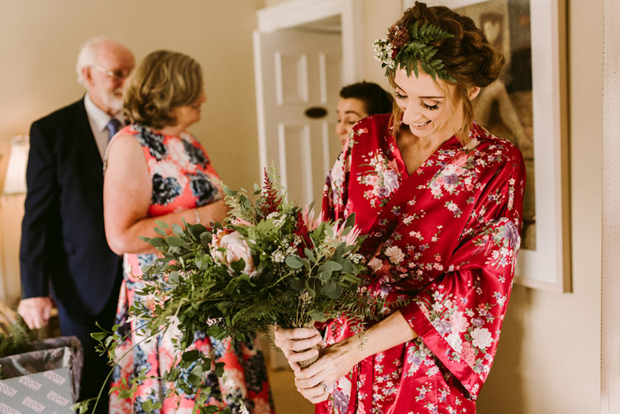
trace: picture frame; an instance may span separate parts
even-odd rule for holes
[[[480,27],[481,9],[498,9],[498,3],[504,3],[506,11],[505,22],[514,23],[514,16],[510,16],[509,2],[513,10],[516,2],[530,7],[526,23],[529,28],[531,59],[531,125],[529,130],[533,146],[531,160],[522,147],[527,171],[526,199],[524,205],[524,229],[515,275],[515,283],[535,289],[564,293],[572,291],[571,270],[570,224],[570,186],[569,161],[566,38],[566,5],[564,0],[425,0],[427,6],[445,6],[465,15],[474,11],[477,16],[470,16]],[[510,49],[510,42],[503,40],[503,52],[510,68],[511,56],[516,63],[523,60]],[[414,0],[403,0],[403,9],[414,6]],[[525,17],[519,16],[519,23]]]

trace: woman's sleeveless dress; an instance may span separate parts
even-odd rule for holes
[[[132,134],[141,143],[153,185],[149,216],[154,217],[205,205],[223,199],[218,176],[199,142],[188,133],[177,136],[164,135],[153,129],[138,125],[125,127],[123,132]],[[141,267],[156,260],[156,254],[124,254],[124,279],[122,283],[116,319],[121,334],[126,335],[132,332],[116,352],[116,359],[129,352],[113,370],[112,387],[127,388],[122,385],[143,372],[148,376],[158,376],[170,368],[175,355],[171,340],[175,334],[169,331],[155,341],[139,343],[142,338],[139,332],[134,332],[137,322],[129,319],[129,309],[135,301],[145,301],[144,297],[135,294],[144,284],[140,278],[142,274]],[[230,340],[218,341],[198,331],[191,347],[209,355],[215,346],[215,356],[218,362],[225,362],[225,376],[219,379],[212,374],[213,387],[221,392],[225,404],[231,407],[234,413],[270,413],[274,411],[263,354],[248,343],[233,344]],[[120,399],[118,389],[110,394],[110,413],[139,413],[146,412],[142,405],[146,400],[159,401],[171,385],[149,379],[142,383],[132,398]],[[183,395],[166,398],[161,409],[149,412],[162,413],[191,413],[194,406],[193,395]]]

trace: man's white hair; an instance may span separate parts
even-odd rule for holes
[[[96,65],[97,55],[98,46],[102,43],[113,40],[106,37],[99,37],[88,40],[82,47],[78,55],[76,67],[77,77],[78,82],[85,87],[87,87],[86,81],[84,79],[82,75],[82,68]]]

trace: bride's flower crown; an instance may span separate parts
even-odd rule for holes
[[[440,59],[432,59],[439,49],[431,43],[444,39],[453,37],[453,35],[428,22],[424,22],[420,28],[417,21],[407,28],[394,25],[389,30],[387,38],[378,39],[373,43],[376,54],[375,59],[382,63],[382,68],[386,68],[386,77],[400,67],[405,69],[409,77],[413,71],[418,78],[418,61],[424,71],[434,79],[438,78],[455,82],[446,70],[444,62]]]

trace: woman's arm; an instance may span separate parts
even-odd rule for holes
[[[300,369],[295,362],[316,355],[316,351],[312,350],[302,354],[296,354],[292,352],[305,349],[319,343],[313,330],[302,329],[288,330],[276,329],[275,333],[277,345],[283,350],[295,372],[297,389],[306,399],[315,404],[327,400],[328,394],[323,384],[328,387],[345,375],[358,363],[370,356],[416,338],[417,334],[413,331],[400,312],[396,311],[385,319],[367,330],[321,350],[320,357],[315,363],[304,369]],[[299,338],[307,338],[301,342]]]
[[[134,254],[153,253],[157,250],[150,245],[140,240],[138,236],[155,237],[159,236],[152,230],[156,227],[155,220],[182,225],[182,219],[189,223],[195,223],[197,218],[193,209],[171,213],[153,218],[147,217],[152,194],[152,182],[141,145],[131,134],[122,134],[114,139],[108,151],[107,166],[104,183],[104,212],[106,236],[110,247],[117,254],[130,253]],[[222,221],[226,216],[228,209],[224,201],[219,201],[196,209],[199,215],[201,223],[209,223],[213,221]]]

